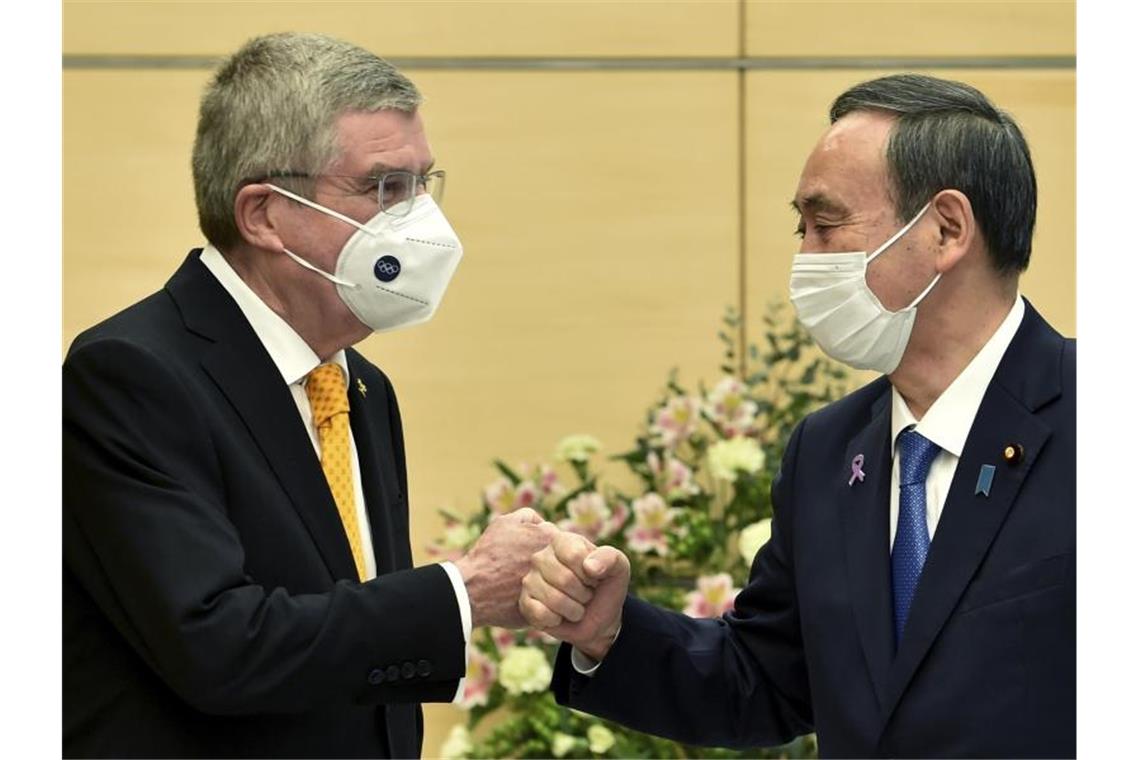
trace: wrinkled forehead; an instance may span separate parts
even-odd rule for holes
[[[867,204],[890,203],[886,154],[886,149],[894,119],[886,114],[871,112],[856,112],[843,117],[830,127],[820,139],[806,160],[796,193],[797,201],[823,197],[849,207]]]

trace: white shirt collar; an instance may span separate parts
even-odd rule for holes
[[[899,433],[913,424],[920,434],[954,456],[960,458],[971,427],[986,391],[999,364],[1023,319],[1025,308],[1023,298],[1018,294],[1013,307],[995,332],[958,376],[933,403],[921,421],[916,421],[901,394],[892,387],[892,444],[897,441]]]
[[[214,276],[235,301],[274,363],[286,383],[290,385],[304,380],[311,371],[321,364],[320,358],[286,321],[269,307],[241,278],[214,246],[206,244],[199,260]],[[340,366],[347,380],[349,374],[345,350],[339,350],[329,361]]]

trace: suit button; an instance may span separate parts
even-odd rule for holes
[[[430,662],[426,660],[422,659],[417,663],[417,674],[422,677],[426,677],[430,675],[432,670]]]
[[[385,675],[383,671],[377,668],[370,671],[367,678],[368,682],[373,685],[378,685],[383,683],[385,679]]]
[[[400,668],[396,665],[392,665],[388,666],[386,673],[387,681],[395,681],[399,679],[400,675]]]
[[[416,673],[416,666],[410,661],[404,663],[401,672],[402,677],[405,679],[410,679],[414,677]]]

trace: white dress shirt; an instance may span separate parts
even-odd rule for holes
[[[199,260],[214,276],[234,300],[270,356],[290,391],[318,459],[320,455],[319,437],[313,424],[311,405],[304,385],[310,372],[323,363],[303,339],[246,284],[215,247],[206,244]],[[364,582],[376,578],[376,565],[369,520],[364,500],[357,449],[350,425],[349,432],[350,454],[355,506],[365,563]],[[461,574],[452,562],[441,562],[442,566],[451,581],[460,613],[465,643],[470,641],[472,629],[470,603]],[[343,370],[347,386],[350,376],[345,350],[339,350],[329,360]],[[454,702],[463,696],[465,680],[461,678]]]
[[[914,426],[917,432],[940,447],[926,479],[926,516],[929,536],[933,538],[952,481],[966,441],[986,391],[996,370],[1024,316],[1024,303],[1019,293],[1012,308],[998,328],[970,362],[929,408],[921,420],[917,421],[899,392],[892,387],[891,431],[893,461],[890,497],[889,538],[892,551],[897,528],[899,508],[899,482],[898,437],[906,428]]]

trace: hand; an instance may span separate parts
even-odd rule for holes
[[[523,617],[533,626],[563,641],[568,642],[593,659],[600,661],[609,650],[620,628],[622,607],[628,590],[631,564],[625,555],[613,547],[596,547],[584,537],[568,532],[560,532],[549,545],[533,556],[530,570],[524,578],[518,604]]]
[[[548,545],[558,529],[529,507],[495,517],[467,554],[455,563],[462,576],[471,605],[473,627],[488,625],[510,628],[524,627],[525,623],[519,612],[518,603],[522,577],[529,570],[531,556]]]

